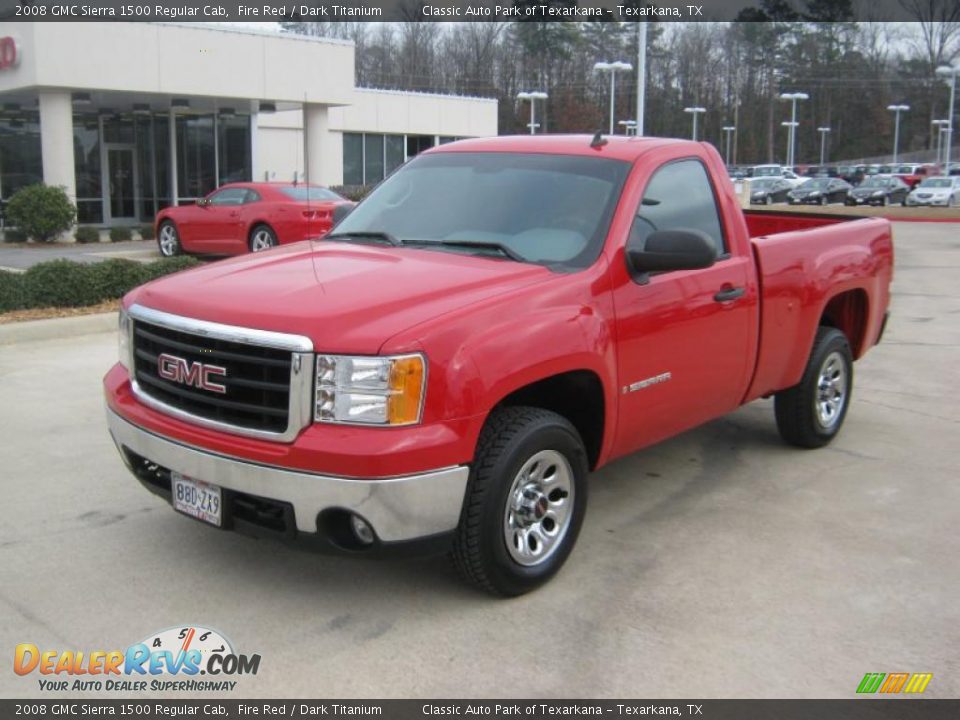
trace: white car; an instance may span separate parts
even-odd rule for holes
[[[960,176],[940,176],[925,179],[908,194],[905,201],[905,205],[910,206],[926,205],[951,207],[960,205]]]
[[[780,178],[786,180],[793,187],[797,187],[808,179],[800,176],[799,176],[791,170],[775,163],[767,165],[759,165],[749,168],[747,180],[751,183],[754,179],[769,178]]]

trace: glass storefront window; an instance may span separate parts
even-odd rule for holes
[[[252,177],[252,166],[250,154],[251,149],[250,136],[250,117],[245,114],[235,116],[218,116],[218,146],[219,184],[250,181]]]
[[[365,184],[373,184],[382,180],[384,176],[384,136],[377,134],[366,134],[364,137],[364,178]]]
[[[77,222],[83,224],[95,224],[103,222],[102,201],[100,138],[98,117],[91,113],[82,114],[74,113],[73,118],[73,135],[75,170],[75,180],[77,199]]]
[[[386,143],[386,153],[385,151],[386,166],[385,170],[387,175],[404,163],[405,143],[403,135],[388,135],[385,137]]]
[[[0,197],[5,201],[20,188],[33,184],[41,183],[43,179],[39,119],[37,111],[4,112],[0,117]]]
[[[344,185],[363,185],[363,135],[355,133],[343,133],[343,181]]]
[[[210,193],[216,186],[214,144],[214,124],[212,115],[197,115],[176,117],[178,180],[178,195],[180,203],[189,203]]]

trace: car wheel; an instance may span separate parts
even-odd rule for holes
[[[826,206],[828,201],[826,196],[822,196],[819,200],[819,204],[822,206]]]
[[[764,201],[765,205],[771,205],[773,201],[771,196],[767,195]]]
[[[888,198],[887,196],[883,196],[880,203],[882,207],[884,207],[888,206]]]
[[[274,232],[269,226],[261,224],[254,227],[250,235],[249,247],[251,252],[258,252],[267,250],[278,245],[278,241]]]
[[[182,248],[176,226],[172,221],[163,221],[160,226],[157,239],[160,254],[164,257],[173,257],[182,253]]]
[[[853,388],[853,371],[852,356],[848,340],[840,330],[828,327],[820,327],[800,383],[775,395],[775,413],[777,425],[782,438],[788,443],[805,448],[815,448],[824,446],[836,436],[844,422]]]
[[[556,574],[569,555],[577,538],[586,508],[588,463],[584,446],[577,430],[564,418],[553,412],[531,407],[507,407],[494,411],[482,431],[452,552],[453,563],[466,580],[491,593],[504,596],[516,596],[533,590]]]

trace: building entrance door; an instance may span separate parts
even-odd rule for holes
[[[120,224],[138,221],[139,176],[134,145],[106,144],[106,171],[103,175],[105,186],[103,194],[104,200],[104,217],[108,224]]]

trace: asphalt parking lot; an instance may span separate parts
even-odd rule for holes
[[[592,477],[590,505],[578,545],[563,572],[543,590],[512,601],[494,600],[461,584],[442,558],[389,563],[316,556],[214,530],[173,512],[139,486],[123,467],[105,428],[99,380],[116,356],[116,339],[110,333],[0,346],[0,485],[5,513],[0,528],[0,651],[8,657],[0,674],[0,697],[38,696],[37,677],[19,678],[9,669],[13,647],[27,641],[49,649],[120,649],[170,625],[204,624],[222,631],[241,652],[262,655],[260,674],[242,679],[235,697],[851,697],[865,672],[933,672],[925,697],[960,696],[960,499],[956,370],[960,362],[960,225],[900,222],[895,228],[897,253],[893,314],[884,342],[857,365],[854,398],[843,433],[831,447],[813,452],[788,448],[777,438],[770,401],[757,402],[715,422],[607,467]]]

